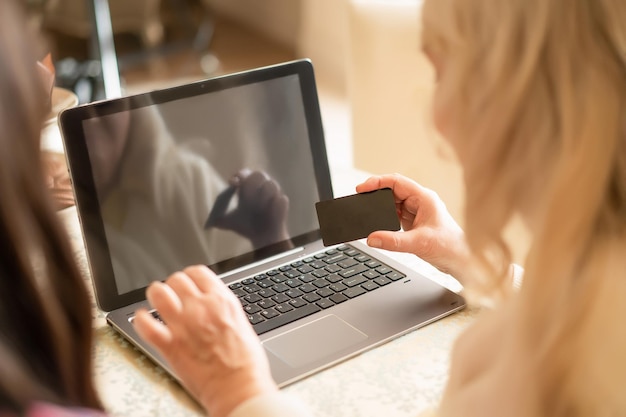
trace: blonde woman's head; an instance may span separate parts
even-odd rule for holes
[[[490,252],[496,255],[497,267],[503,270],[508,261],[506,246],[502,244],[501,232],[513,213],[518,212],[527,219],[536,238],[558,229],[562,234],[561,244],[575,236],[584,239],[600,228],[622,228],[626,220],[626,1],[616,0],[425,0],[423,12],[423,47],[436,68],[438,80],[434,101],[434,123],[452,145],[463,167],[466,186],[466,231],[471,245],[479,253]]]

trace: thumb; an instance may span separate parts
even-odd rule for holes
[[[411,252],[411,247],[415,237],[410,233],[399,231],[375,231],[370,234],[367,239],[367,244],[371,247],[392,251],[401,252]]]

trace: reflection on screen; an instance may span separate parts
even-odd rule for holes
[[[287,77],[87,119],[83,124],[106,237],[101,252],[110,254],[119,294],[139,288],[192,264],[206,264],[222,270],[238,266],[265,248],[286,248],[296,238],[318,229],[314,203],[319,200],[298,76]]]

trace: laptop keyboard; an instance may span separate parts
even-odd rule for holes
[[[359,251],[350,245],[341,245],[255,276],[229,285],[230,289],[237,295],[247,315],[257,334],[262,334],[294,321],[375,290],[405,277],[402,273]]]
[[[407,276],[370,256],[362,253],[350,245],[342,245],[338,247],[327,250],[255,276],[229,285],[230,289],[237,295],[250,322],[258,335],[265,333],[292,322],[375,290]],[[157,319],[163,321],[155,309],[150,313]]]

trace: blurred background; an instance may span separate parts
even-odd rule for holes
[[[23,0],[28,2],[34,22],[45,34],[55,64],[57,86],[74,91],[81,103],[116,96],[143,92],[228,73],[305,57],[310,58],[315,68],[331,172],[336,177],[357,171],[364,174],[399,172],[437,191],[455,217],[462,223],[463,193],[461,171],[451,151],[435,131],[431,122],[430,105],[434,84],[433,70],[420,48],[420,12],[423,0]],[[513,226],[514,241],[523,241],[521,227]],[[524,256],[523,244],[515,250],[518,261]],[[340,195],[355,191],[353,187],[348,190],[338,190]]]
[[[289,60],[299,57],[315,57],[318,76],[323,78],[338,91],[345,92],[345,55],[347,2],[331,0],[71,0],[28,0],[34,20],[46,35],[57,69],[57,82],[71,85],[72,78],[95,77],[99,69],[88,61],[106,59],[103,55],[114,52],[123,94],[182,80],[191,80]],[[81,101],[100,98],[104,94],[97,85],[91,97],[80,95]]]

